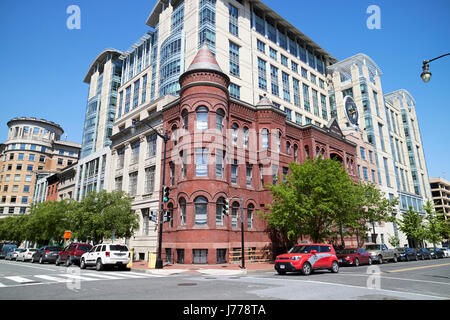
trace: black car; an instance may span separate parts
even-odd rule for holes
[[[430,248],[429,250],[431,254],[431,256],[433,259],[437,259],[440,258],[438,259],[444,258],[445,255],[442,249],[438,248]]]
[[[46,262],[51,263],[55,263],[59,252],[62,251],[62,248],[55,246],[46,246],[39,248],[33,256],[31,262],[37,262],[41,263],[41,264]]]
[[[399,255],[398,259],[401,261],[409,261],[413,260],[417,261],[418,259],[418,257],[415,250],[412,249],[407,247],[402,247],[404,248],[398,248],[397,250],[399,251]]]
[[[431,253],[428,249],[424,248],[419,248],[415,249],[416,254],[419,259],[423,260],[427,259],[431,259]]]

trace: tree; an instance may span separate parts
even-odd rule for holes
[[[70,214],[76,207],[78,203],[72,200],[65,199],[61,201],[49,201],[40,203],[31,207],[29,217],[27,224],[27,239],[42,245],[47,244],[52,240],[53,240],[61,244],[64,232],[66,230],[70,228],[69,219]]]
[[[409,240],[414,240],[414,246],[417,244],[422,244],[426,237],[426,232],[423,225],[423,216],[414,211],[414,209],[410,206],[408,211],[404,212],[402,215],[402,219],[396,219],[399,226],[399,230],[406,234]]]
[[[124,191],[119,191],[107,192],[104,190],[100,192],[92,192],[80,201],[79,205],[73,211],[70,218],[70,227],[74,237],[82,241],[93,240],[96,244],[107,238],[111,238],[112,234],[119,238],[124,237],[131,237],[134,230],[139,227],[137,215],[133,214],[131,210],[131,199]]]
[[[434,208],[433,202],[427,201],[425,204],[424,209],[426,213],[425,221],[426,223],[424,227],[425,233],[425,240],[426,240],[432,243],[435,248],[437,243],[441,242],[448,232],[448,225],[446,221],[440,217],[439,217]]]
[[[295,241],[300,238],[307,235],[315,242],[320,242],[337,236],[341,225],[349,225],[351,218],[348,213],[354,212],[355,200],[353,193],[355,189],[354,183],[343,168],[341,163],[330,159],[318,159],[309,160],[300,165],[296,163],[289,164],[290,174],[282,181],[269,187],[274,201],[270,207],[271,212],[263,215],[271,228],[286,235],[287,239]]]

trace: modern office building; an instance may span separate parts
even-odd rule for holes
[[[450,182],[444,178],[438,177],[436,178],[431,178],[430,181],[431,190],[435,208],[436,212],[444,214],[445,219],[450,219]]]
[[[64,132],[61,126],[53,122],[42,119],[22,117],[13,119],[8,122],[9,132],[7,140],[3,145],[1,149],[0,160],[0,195],[1,199],[0,206],[0,217],[15,214],[25,214],[32,201],[35,190],[35,183],[41,178],[60,171],[65,167],[74,163],[78,160],[80,149],[80,144],[60,139]]]
[[[363,180],[368,180],[379,186],[382,192],[391,199],[396,196],[400,201],[398,214],[412,206],[416,211],[423,212],[423,203],[432,198],[429,186],[426,182],[428,176],[419,127],[418,120],[415,113],[415,102],[409,93],[403,89],[387,94],[383,93],[381,81],[382,71],[371,58],[364,54],[359,54],[338,62],[328,67],[330,109],[333,116],[337,118],[341,127],[346,128],[354,127],[362,132],[363,140],[373,146],[373,150],[369,157],[376,167],[369,175],[369,168],[361,167]],[[399,232],[395,223],[378,225],[375,231],[372,227],[368,239],[387,244],[389,237],[396,236],[400,239],[400,246],[407,243],[406,236]]]

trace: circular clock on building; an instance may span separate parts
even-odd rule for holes
[[[344,104],[347,117],[352,124],[357,125],[358,123],[358,112],[357,107],[352,97],[350,96],[346,96],[344,99]]]

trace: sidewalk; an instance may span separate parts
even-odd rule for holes
[[[274,262],[245,263],[245,269],[240,269],[240,263],[233,263],[213,265],[189,264],[176,264],[164,265],[163,269],[154,269],[148,268],[148,261],[133,261],[131,270],[135,272],[143,272],[152,274],[163,275],[186,274],[195,274],[218,275],[239,275],[251,273],[266,272],[274,271]]]

